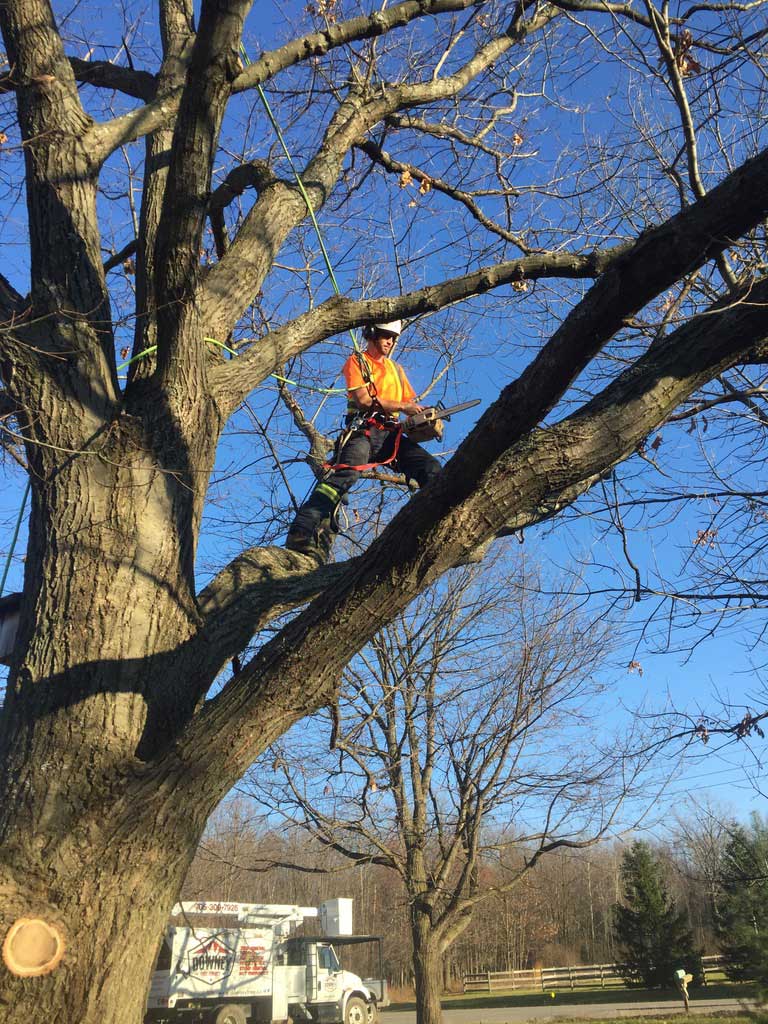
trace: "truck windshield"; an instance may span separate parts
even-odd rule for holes
[[[320,968],[328,970],[332,972],[338,972],[341,968],[337,957],[335,951],[332,946],[318,946],[318,961]]]

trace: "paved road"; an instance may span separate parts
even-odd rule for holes
[[[684,1012],[683,1004],[667,1001],[636,1003],[585,1004],[573,1005],[559,1004],[554,1000],[549,1004],[525,1007],[491,1007],[468,1009],[443,1009],[443,1024],[515,1024],[519,1022],[581,1017],[599,1019],[643,1016],[669,1016]],[[690,1000],[691,1013],[700,1013],[739,1010],[745,1004],[736,999]],[[415,1024],[416,1017],[415,1011],[384,1010],[381,1019],[382,1024]]]

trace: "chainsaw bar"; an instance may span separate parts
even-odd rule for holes
[[[434,407],[439,418],[447,420],[453,415],[460,412],[476,406],[482,401],[479,399],[474,399],[446,408],[441,408],[440,406]]]

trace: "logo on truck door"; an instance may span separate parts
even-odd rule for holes
[[[188,971],[190,975],[208,984],[212,984],[231,974],[236,960],[236,951],[225,943],[219,936],[214,936],[205,940],[187,953]]]

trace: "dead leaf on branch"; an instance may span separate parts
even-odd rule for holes
[[[523,137],[519,132],[515,132],[512,137],[512,141],[515,146],[519,146],[523,144]]]
[[[430,191],[432,187],[430,179],[425,176],[421,180],[419,191],[421,195],[426,195]]]
[[[694,541],[694,546],[703,546],[714,547],[718,535],[718,531],[713,529],[707,529],[705,530],[699,530]]]
[[[334,23],[337,17],[336,12],[337,0],[316,0],[316,2],[306,4],[305,11],[311,16],[316,16],[324,18],[330,23]]]
[[[0,147],[8,142],[8,137],[6,133],[0,131]]]
[[[405,169],[400,176],[399,183],[399,187],[402,189],[406,188],[413,182],[413,177],[409,169]]]
[[[690,51],[693,45],[693,38],[690,30],[685,29],[678,38],[675,50],[675,62],[682,77],[701,72],[702,68],[700,64],[692,57]]]
[[[643,670],[642,666],[640,662],[636,660],[631,660],[627,667],[628,672],[632,673],[636,672],[639,676],[643,677]]]
[[[694,729],[694,734],[706,745],[709,739],[709,732],[705,722],[699,722]]]

